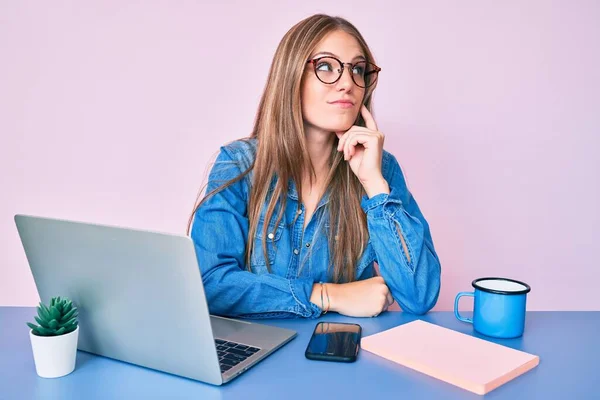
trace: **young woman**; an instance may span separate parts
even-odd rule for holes
[[[257,318],[316,317],[329,311],[356,317],[376,316],[396,301],[405,312],[424,314],[436,304],[440,288],[440,263],[433,244],[428,224],[408,188],[395,156],[383,150],[384,136],[379,130],[369,109],[380,69],[361,34],[345,19],[318,14],[301,21],[287,32],[277,48],[250,137],[223,146],[210,173],[205,196],[196,206],[188,224],[194,242],[211,313],[224,316]],[[374,261],[378,264],[380,276],[376,272]]]

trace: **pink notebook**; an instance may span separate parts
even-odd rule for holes
[[[539,357],[433,324],[421,320],[417,320],[361,339],[361,348],[402,365],[478,394],[483,395],[539,365]]]

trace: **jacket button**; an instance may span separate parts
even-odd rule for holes
[[[295,255],[298,255],[299,254],[299,250],[298,249],[294,249],[293,251]]]
[[[274,238],[274,234],[273,233],[269,233],[268,236],[268,238],[272,240]]]

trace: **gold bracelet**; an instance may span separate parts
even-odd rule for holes
[[[324,308],[323,295],[323,283],[320,283],[321,290],[320,294],[321,302],[321,310],[325,309]]]
[[[327,297],[328,304],[327,302],[327,307],[324,313],[322,314],[326,314],[329,310],[330,306],[330,301],[328,293],[328,291],[327,287],[323,284],[321,285],[325,288],[325,292]]]

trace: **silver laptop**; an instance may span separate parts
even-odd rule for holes
[[[41,300],[46,303],[54,296],[68,296],[79,309],[79,338],[78,349],[92,353],[216,385],[228,382],[297,336],[295,331],[210,315],[192,239],[185,236],[32,216],[16,215],[15,221]]]

